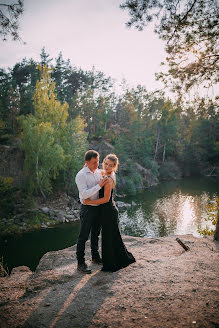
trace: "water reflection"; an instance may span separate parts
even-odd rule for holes
[[[166,236],[173,235],[192,234],[195,236],[200,236],[197,229],[206,225],[205,219],[207,215],[206,205],[209,198],[216,197],[217,193],[215,192],[200,190],[200,187],[197,183],[190,188],[186,185],[186,181],[183,181],[181,188],[179,188],[179,183],[177,182],[157,187],[152,191],[147,191],[139,198],[137,207],[128,210],[124,212],[120,213],[120,225],[122,233],[130,235],[145,237]],[[172,187],[169,189],[166,187]]]
[[[181,180],[163,183],[136,196],[127,198],[121,200],[130,203],[133,199],[138,205],[125,211],[120,211],[120,224],[122,232],[127,235],[147,237],[166,236],[176,234],[192,234],[198,236],[198,228],[206,225],[204,219],[208,216],[205,208],[208,198],[212,198],[218,196],[218,180],[207,178],[189,178]],[[79,230],[79,221],[72,224],[67,224],[58,226],[52,229],[49,229],[27,233],[21,236],[12,236],[2,240],[0,238],[0,258],[2,255],[10,271],[13,266],[26,265],[35,270],[41,256],[48,251],[57,250],[71,246],[76,243]]]

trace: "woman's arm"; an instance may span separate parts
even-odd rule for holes
[[[75,181],[77,185],[79,192],[82,198],[86,199],[90,197],[94,194],[96,193],[102,188],[105,183],[107,179],[106,177],[101,179],[100,180],[98,184],[93,187],[89,189],[88,189],[86,181],[86,176],[80,172],[80,173],[76,175]]]
[[[83,202],[84,205],[98,205],[103,204],[109,202],[111,195],[111,191],[113,186],[113,182],[112,179],[108,179],[110,180],[104,185],[104,197],[100,198],[96,200],[85,199]]]

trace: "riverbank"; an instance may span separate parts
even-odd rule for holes
[[[35,196],[32,200],[31,204],[27,208],[20,200],[16,209],[16,214],[12,216],[9,219],[5,218],[0,218],[0,236],[4,237],[8,235],[19,234],[31,231],[42,229],[50,228],[63,223],[68,223],[77,221],[80,219],[79,214],[80,204],[79,200],[62,192],[60,192],[45,199],[43,197]],[[135,206],[135,202],[131,201],[131,205],[118,200],[117,205],[120,209],[128,207]]]
[[[12,216],[8,219],[4,218],[0,218],[0,224],[1,236],[12,234],[18,234],[43,228],[47,228],[56,226],[58,224],[68,222],[74,222],[79,220],[79,209],[80,205],[77,199],[60,192],[45,199],[41,197],[35,197],[31,199],[27,207],[23,199],[20,199],[18,205],[15,210],[16,214]]]
[[[219,326],[218,312],[219,298],[219,283],[218,279],[219,263],[218,243],[209,238],[197,238],[190,235],[179,236],[191,250],[185,251],[176,241],[176,236],[159,238],[144,238],[124,236],[124,241],[127,247],[136,257],[136,262],[128,267],[114,273],[101,272],[98,265],[92,264],[92,275],[84,275],[76,271],[75,246],[58,251],[45,254],[42,258],[35,272],[31,272],[26,266],[13,269],[11,275],[0,279],[0,319],[1,328],[18,327],[47,327],[104,328],[155,327],[185,327],[214,328]],[[90,254],[89,245],[87,245],[86,252],[87,263],[90,263]]]

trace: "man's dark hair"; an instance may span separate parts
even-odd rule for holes
[[[85,161],[90,161],[92,157],[93,158],[97,158],[99,155],[99,153],[97,151],[93,150],[88,150],[85,154]]]

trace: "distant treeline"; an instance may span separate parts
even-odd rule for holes
[[[218,134],[218,110],[213,101],[189,104],[175,103],[166,97],[161,91],[147,92],[146,87],[138,85],[135,89],[124,86],[120,94],[115,92],[114,81],[97,70],[85,71],[76,67],[72,67],[69,60],[65,61],[60,53],[57,59],[52,60],[43,47],[41,54],[41,61],[37,63],[32,59],[24,59],[8,70],[0,69],[0,144],[7,144],[18,143],[25,153],[25,168],[30,177],[30,190],[40,191],[44,195],[55,187],[70,189],[73,183],[75,174],[82,164],[84,151],[89,148],[89,143],[95,140],[96,143],[104,141],[112,145],[115,153],[119,156],[122,171],[124,186],[127,192],[134,194],[141,183],[141,178],[133,164],[137,162],[143,167],[150,170],[157,177],[164,179],[176,178],[181,175],[188,175],[200,173],[209,174],[214,172],[214,167],[218,166],[219,149]]]

